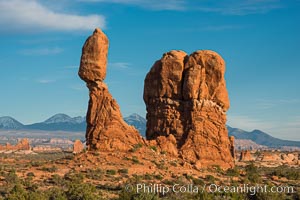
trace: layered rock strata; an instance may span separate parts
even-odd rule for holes
[[[85,81],[89,90],[89,95],[90,97],[86,119],[87,122],[86,139],[87,150],[126,150],[131,149],[134,144],[143,143],[141,136],[135,128],[125,123],[122,117],[119,106],[110,93],[107,86],[104,82],[106,74],[107,58],[109,43],[107,36],[99,29],[96,29],[93,34],[86,41],[82,49],[82,53],[79,72],[80,78]]]
[[[144,92],[144,99],[147,109],[147,126],[146,137],[150,140],[156,140],[163,136],[168,137],[172,134],[176,140],[176,144],[179,156],[193,164],[201,160],[201,166],[219,165],[224,168],[232,167],[234,165],[233,150],[233,142],[229,140],[226,125],[226,112],[229,107],[229,100],[224,77],[225,71],[225,64],[223,59],[216,52],[205,50],[195,52],[188,56],[184,51],[172,51],[165,53],[161,59],[155,62],[145,79]]]

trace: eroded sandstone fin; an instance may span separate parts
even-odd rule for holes
[[[87,123],[86,138],[87,150],[130,150],[134,144],[143,143],[141,136],[135,128],[125,123],[122,117],[119,106],[108,90],[108,88],[104,81],[106,75],[107,59],[109,41],[106,35],[101,30],[97,28],[93,33],[86,41],[82,49],[82,53],[79,72],[78,73],[81,79],[85,81],[89,90],[90,100],[89,98],[88,110],[86,118]]]
[[[161,137],[168,137],[172,134],[176,139],[176,143],[179,155],[184,159],[192,163],[201,162],[201,166],[219,165],[224,168],[232,167],[234,164],[232,149],[232,142],[229,141],[226,125],[226,112],[229,107],[229,100],[224,77],[225,71],[225,62],[218,54],[212,51],[204,50],[193,52],[189,57],[184,51],[172,51],[165,53],[161,59],[155,62],[145,79],[144,92],[144,99],[147,111],[147,126],[146,135],[148,140],[161,140]]]

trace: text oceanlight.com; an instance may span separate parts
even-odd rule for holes
[[[164,195],[168,193],[201,193],[205,192],[212,193],[247,193],[251,195],[255,195],[257,193],[294,193],[295,191],[294,187],[290,186],[281,186],[259,185],[253,185],[245,184],[237,186],[229,186],[213,184],[205,184],[201,186],[191,184],[187,185],[173,184],[175,185],[151,184],[146,184],[142,184],[128,185],[125,186],[125,190],[130,191],[134,191],[137,193],[147,193],[160,194]]]

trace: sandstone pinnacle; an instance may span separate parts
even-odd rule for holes
[[[139,133],[134,127],[130,126],[124,122],[119,106],[110,93],[107,86],[104,82],[106,74],[107,58],[109,43],[107,36],[99,29],[97,28],[92,35],[86,41],[82,49],[82,53],[79,72],[80,78],[86,82],[89,90],[89,96],[90,96],[87,115],[86,118],[87,123],[86,138],[87,150],[128,150],[132,148],[132,146],[138,143],[144,143]]]

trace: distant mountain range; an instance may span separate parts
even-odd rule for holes
[[[0,117],[0,129],[11,130],[32,130],[55,131],[83,132],[86,130],[86,126],[85,117],[71,117],[65,114],[56,114],[43,122],[25,125],[13,118],[8,116]],[[300,147],[300,141],[294,141],[284,140],[273,137],[266,133],[259,130],[254,130],[250,132],[244,131],[244,130],[227,126],[229,135],[233,136],[237,139],[251,140],[257,144],[276,148],[285,146],[289,146]],[[124,118],[124,119],[128,124],[134,126],[140,131],[141,135],[145,137],[146,127],[146,119],[136,113]]]
[[[13,130],[17,129],[21,129],[25,126],[23,124],[13,118],[8,116],[3,116],[5,117],[0,117],[0,129],[13,129]]]
[[[139,115],[134,113],[135,114],[133,114],[129,116],[124,118],[124,121],[128,124],[133,126],[137,129],[139,130],[140,134],[144,137],[145,137],[146,129],[146,119]]]
[[[268,147],[272,147],[276,148],[286,146],[291,146],[300,147],[300,141],[296,141],[284,140],[273,137],[266,133],[262,131],[258,130],[254,130],[250,132],[245,131],[241,129],[235,128],[233,128],[229,126],[227,126],[229,136],[233,136],[237,139],[245,139],[254,141],[256,144],[263,145]]]
[[[4,117],[0,117],[0,129],[13,130],[36,130],[55,131],[78,131],[76,132],[85,131],[86,129],[86,125],[85,118],[83,117],[75,117],[73,118],[65,114],[56,114],[43,122],[26,125],[23,124],[15,119],[11,117],[6,116]]]

